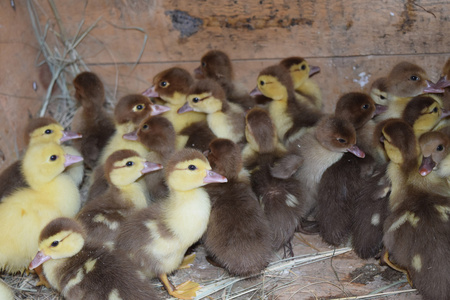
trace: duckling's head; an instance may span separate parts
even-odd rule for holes
[[[50,117],[42,117],[40,118],[32,119],[29,121],[25,130],[25,134],[24,136],[26,144],[32,144],[44,142],[51,142],[60,144],[61,143],[72,139],[81,138],[81,134],[68,131],[65,131],[63,127],[54,119]]]
[[[106,161],[104,167],[105,172],[105,176],[108,182],[116,186],[125,186],[130,184],[134,182],[144,174],[161,169],[163,168],[160,164],[152,163],[148,162],[143,158],[136,152],[132,150],[118,150],[109,156]]]
[[[228,108],[228,104],[225,92],[219,83],[211,79],[203,79],[197,81],[190,89],[186,98],[187,101],[185,105],[178,110],[178,113],[183,113],[189,111],[201,112],[208,114],[226,110]]]
[[[255,107],[246,113],[246,123],[245,134],[247,141],[253,150],[261,154],[271,153],[275,150],[278,140],[276,130],[271,118],[268,112],[260,107]]]
[[[174,128],[172,124],[167,118],[160,116],[150,116],[143,120],[140,124],[137,130],[133,132],[125,134],[123,138],[130,140],[136,140],[138,141],[148,148],[159,153],[171,152],[175,147],[176,134]]]
[[[282,60],[279,64],[288,69],[292,78],[293,84],[295,89],[299,88],[305,81],[308,78],[319,72],[320,72],[320,68],[316,66],[310,66],[304,58],[300,57],[289,57]]]
[[[343,95],[339,99],[336,104],[335,115],[342,118],[350,121],[356,129],[360,128],[376,115],[378,113],[382,111],[382,108],[388,108],[385,106],[376,105],[376,104],[369,95],[362,93],[356,92],[352,92]]]
[[[237,177],[242,168],[242,164],[241,151],[240,146],[228,139],[217,138],[212,141],[209,145],[209,149],[204,152],[211,166],[213,171],[223,175],[229,179]]]
[[[396,96],[403,97],[413,97],[423,93],[424,90],[427,86],[428,75],[424,69],[417,65],[409,62],[403,61],[394,66],[387,78],[387,92]]]
[[[212,171],[209,163],[206,157],[198,150],[190,148],[185,148],[173,154],[169,160],[165,169],[165,177],[169,188],[178,191],[188,191],[205,185],[209,183],[218,182],[226,182],[227,180],[225,177]]]
[[[387,77],[380,77],[375,80],[372,84],[370,90],[370,96],[375,102],[376,103],[381,105],[385,105],[387,104],[389,100],[387,92],[388,87],[387,86]]]
[[[259,74],[257,81],[257,89],[265,96],[275,101],[279,101],[282,100],[286,101],[291,96],[293,96],[294,90],[293,83],[289,72],[284,66],[280,65],[273,65],[275,66],[270,66],[262,70]]]
[[[390,160],[395,163],[401,165],[408,169],[417,168],[418,164],[418,157],[420,150],[412,127],[404,121],[400,119],[388,119],[384,124],[381,131],[383,144],[387,155]]]
[[[149,97],[159,97],[163,100],[169,103],[174,104],[183,104],[185,101],[185,97],[188,92],[190,87],[194,82],[194,80],[189,72],[182,68],[176,67],[172,67],[161,72],[156,75],[153,79],[153,86],[142,94]]]
[[[137,125],[150,114],[151,115],[157,115],[169,110],[170,108],[159,105],[152,104],[152,103],[148,97],[138,94],[131,94],[121,98],[118,102],[115,107],[114,114],[115,119],[118,124],[124,124],[130,122]]]
[[[95,73],[91,72],[83,72],[78,74],[73,81],[73,84],[75,88],[75,98],[79,101],[82,106],[86,106],[90,108],[101,107],[104,103],[105,99],[105,95],[104,86],[100,79]]]
[[[40,234],[39,241],[39,250],[35,257],[32,261],[29,266],[31,270],[36,268],[45,262],[51,259],[61,259],[71,257],[75,255],[83,248],[86,236],[85,231],[81,224],[76,221],[76,220],[68,218],[57,218],[52,221],[43,228]]]
[[[418,136],[433,129],[442,118],[449,115],[448,111],[443,109],[439,103],[430,95],[421,95],[415,97],[409,101],[405,108],[403,112],[402,119],[406,121],[409,125],[413,127],[415,133]]]
[[[23,159],[23,171],[25,176],[32,187],[34,186],[34,183],[44,183],[50,181],[63,172],[66,167],[74,163],[82,161],[82,157],[66,154],[61,146],[56,143],[41,143],[30,146],[27,150]]]
[[[338,117],[330,116],[325,116],[319,121],[316,127],[315,132],[315,136],[321,145],[327,149],[334,152],[351,152],[356,156],[361,158],[365,158],[365,153],[359,149],[356,145],[356,132],[352,124],[347,120]]]
[[[419,145],[423,156],[421,165],[419,168],[419,173],[423,176],[425,176],[438,167],[440,162],[446,158],[450,152],[450,138],[445,134],[441,132],[437,131],[431,131],[427,132],[420,136],[419,141]]]
[[[218,50],[211,50],[206,53],[201,59],[201,65],[194,70],[195,77],[198,79],[210,78],[216,80],[224,79],[229,80],[233,80],[233,70],[231,61],[229,57],[225,52]]]

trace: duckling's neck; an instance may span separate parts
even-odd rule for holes
[[[182,106],[186,101],[186,94],[180,93],[175,91],[171,97],[165,97],[163,96],[160,98],[167,102],[167,104],[178,106],[178,108]]]
[[[65,258],[63,259],[51,259],[43,264],[43,271],[46,278],[52,287],[58,291],[61,291],[61,282],[62,276],[61,272],[63,268],[67,265],[67,263],[70,258]]]
[[[243,131],[240,135],[236,135],[236,131],[233,128],[235,124],[231,124],[227,114],[222,111],[218,111],[207,115],[207,123],[211,130],[217,137],[222,138],[226,138],[231,140],[237,143],[243,136]]]
[[[123,198],[126,202],[131,204],[134,208],[139,209],[144,208],[148,206],[149,196],[143,181],[138,179],[137,181],[125,186],[119,186],[119,190]]]
[[[287,131],[293,126],[293,122],[292,118],[288,112],[288,108],[287,101],[272,101],[269,105],[269,114],[275,125],[279,139],[282,140]]]
[[[192,111],[187,112],[180,114],[177,113],[178,109],[182,107],[185,103],[179,104],[172,104],[170,103],[165,105],[171,109],[168,111],[163,113],[162,116],[169,120],[172,124],[176,133],[178,133],[191,124],[197,122],[202,121],[206,119],[206,115],[203,113]]]
[[[188,247],[200,239],[206,229],[211,209],[210,199],[208,194],[202,187],[187,191],[180,191],[170,190],[171,196],[165,204],[162,217],[166,225],[177,238],[180,242],[180,246]]]

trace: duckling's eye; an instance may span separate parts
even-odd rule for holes
[[[305,70],[306,69],[306,65],[301,65],[301,70]]]
[[[362,109],[366,110],[367,109],[371,106],[368,104],[364,104],[362,107]]]
[[[144,124],[142,127],[142,129],[146,130],[150,127],[146,124]]]
[[[163,88],[168,86],[168,82],[164,81],[161,81],[159,85],[160,87],[164,87]]]
[[[51,161],[55,161],[58,157],[57,155],[52,155],[50,158]]]
[[[418,81],[420,78],[418,76],[414,75],[413,74],[410,78],[410,80],[414,81]]]
[[[341,138],[336,139],[341,143],[344,144],[342,143],[346,143],[346,140]]]
[[[199,102],[199,98],[197,97],[196,97],[191,100],[195,103]]]
[[[59,241],[53,241],[51,245],[49,246],[54,247],[55,247],[59,245]]]
[[[443,145],[438,145],[436,149],[436,151],[443,151],[444,149]]]
[[[141,110],[145,107],[141,104],[140,104],[136,106],[136,110]]]
[[[128,161],[126,164],[127,167],[130,167],[134,165],[135,164],[131,161]]]
[[[194,165],[190,165],[189,164],[188,169],[192,171],[197,169],[198,168]]]
[[[53,133],[53,130],[49,129],[47,129],[46,131],[45,129],[45,134],[49,134]]]
[[[438,112],[438,108],[436,106],[432,111],[433,113],[437,113]]]
[[[265,84],[265,82],[261,80],[260,83],[261,86],[264,86]]]
[[[384,100],[385,98],[386,100],[386,97],[382,95],[380,95],[380,99]]]
[[[206,67],[206,62],[201,62],[202,67]]]

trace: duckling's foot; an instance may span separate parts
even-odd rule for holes
[[[195,259],[196,255],[195,253],[188,254],[190,255],[185,256],[181,264],[178,269],[187,269],[191,267],[192,266]]]
[[[387,250],[385,248],[384,252],[384,256],[383,254],[380,260],[380,261],[395,270],[403,273],[406,274],[408,283],[409,283],[411,287],[415,287],[414,286],[410,277],[408,270],[401,267],[393,263],[389,258],[389,254]]]
[[[34,269],[39,278],[39,280],[36,284],[37,288],[39,286],[44,286],[49,289],[51,289],[51,287],[45,276],[43,272],[42,265],[41,265]]]
[[[174,287],[167,277],[167,274],[162,274],[158,276],[158,277],[161,282],[169,294],[174,297],[180,299],[191,299],[195,297],[196,295],[196,291],[200,289],[200,285],[197,283],[190,281],[181,284],[176,287]]]
[[[300,223],[298,227],[297,225],[296,231],[305,234],[311,235],[318,234],[320,230],[318,222],[314,220],[309,220],[302,218]]]

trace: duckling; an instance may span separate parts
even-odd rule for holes
[[[31,146],[38,143],[45,143],[52,142],[60,144],[68,140],[80,138],[80,134],[69,131],[65,131],[61,125],[54,119],[50,117],[41,117],[43,118],[30,119],[25,130],[24,138],[26,145]],[[0,204],[2,198],[7,196],[16,190],[22,188],[29,187],[21,171],[22,165],[22,160],[17,160],[3,171],[0,175]],[[75,172],[70,172],[70,174],[78,186],[81,183],[80,172],[83,173],[83,169],[76,168]],[[65,147],[66,150],[70,151],[70,147]],[[82,165],[78,163],[74,165]]]
[[[124,138],[138,141],[143,144],[151,150],[146,157],[147,160],[163,165],[166,165],[169,159],[175,150],[176,134],[171,122],[162,116],[151,116],[141,122],[137,131],[124,135]],[[165,198],[168,194],[169,191],[164,179],[164,172],[152,172],[144,177],[146,185],[151,201],[156,201]]]
[[[450,138],[444,133],[437,131],[431,131],[423,134],[419,139],[419,143],[422,155],[422,161],[418,172],[423,176],[432,177],[429,179],[436,183],[442,179],[444,179],[447,184],[450,184],[449,178],[450,174]]]
[[[288,149],[292,154],[287,155],[278,161],[271,169],[271,174],[277,178],[288,178],[292,176],[296,178],[303,193],[303,197],[300,201],[304,213],[302,219],[316,215],[318,187],[323,174],[330,166],[341,159],[345,152],[350,152],[363,159],[365,155],[356,144],[356,132],[353,126],[349,121],[330,115],[325,115],[318,123],[313,130],[305,134],[293,142]]]
[[[156,291],[142,275],[128,258],[123,254],[104,248],[93,246],[86,240],[87,232],[80,223],[73,219],[67,218],[57,218],[48,223],[42,230],[39,237],[39,250],[29,265],[29,269],[34,269],[42,265],[43,271],[52,288],[61,293],[66,300],[77,299],[158,299]]]
[[[265,96],[272,99],[268,106],[268,110],[277,130],[277,135],[282,142],[287,145],[297,138],[304,134],[308,129],[314,126],[322,115],[320,111],[316,109],[312,109],[307,105],[297,102],[291,77],[285,67],[278,65],[264,68],[259,74],[257,81],[257,88],[253,91],[257,90]]]
[[[115,133],[115,128],[112,116],[103,108],[105,101],[105,93],[103,84],[99,77],[94,73],[90,72],[82,72],[76,76],[73,82],[75,89],[75,97],[80,106],[77,110],[73,118],[71,126],[72,130],[81,133],[83,137],[79,142],[75,140],[74,146],[83,156],[85,165],[90,169],[94,169],[101,152],[106,145],[109,139]]]
[[[169,110],[169,108],[161,105],[152,104],[152,102],[145,96],[137,94],[132,94],[121,98],[115,106],[114,115],[116,130],[113,136],[109,140],[107,145],[103,150],[98,163],[101,166],[111,154],[117,150],[126,149],[131,149],[137,151],[141,156],[145,156],[149,150],[141,144],[134,141],[123,139],[123,135],[135,130],[141,121],[149,115],[157,115],[165,112]]]
[[[210,79],[204,79],[196,82],[191,88],[187,97],[187,101],[184,106],[179,109],[177,113],[184,113],[190,111],[204,112],[207,116],[206,119],[209,127],[216,137],[229,139],[236,143],[242,142],[244,139],[244,112],[242,108],[236,104],[227,101],[224,91],[218,83]]]
[[[41,143],[30,146],[27,150],[23,159],[22,168],[23,175],[29,187],[21,188],[4,198],[0,206],[0,233],[7,243],[0,243],[0,268],[8,273],[23,272],[34,255],[37,249],[37,242],[40,230],[52,219],[60,216],[73,217],[78,211],[80,207],[80,195],[77,187],[71,178],[67,175],[62,173],[65,167],[77,162],[82,161],[81,157],[66,154],[59,144],[53,143]]]
[[[320,88],[318,86],[310,77],[319,72],[320,72],[320,68],[316,66],[310,66],[304,58],[300,57],[289,57],[282,60],[280,64],[289,70],[294,85],[295,93],[295,97],[300,103],[309,104],[318,109],[318,110],[322,110],[323,103],[322,102],[322,96]]]
[[[181,150],[179,149],[186,148],[193,148],[198,150],[202,152],[208,150],[209,144],[213,139],[217,138],[213,131],[211,129],[206,121],[201,121],[203,122],[198,122],[190,125],[182,130],[177,137],[176,149]]]
[[[144,92],[143,95],[150,97],[159,97],[170,110],[169,110],[161,115],[165,117],[171,122],[176,132],[178,133],[182,130],[190,125],[190,124],[202,121],[206,119],[204,114],[192,111],[181,115],[177,113],[178,109],[183,106],[186,101],[186,97],[190,87],[194,84],[194,80],[189,72],[184,69],[177,67],[172,67],[157,74],[153,79],[153,86]]]
[[[279,251],[282,247],[284,251],[284,257],[294,255],[291,242],[295,232],[300,224],[300,216],[304,214],[300,201],[302,198],[302,193],[297,180],[294,178],[279,179],[272,176],[270,172],[270,167],[278,160],[286,155],[287,151],[278,139],[275,128],[267,110],[255,107],[246,114],[246,137],[248,142],[243,151],[244,166],[250,171],[250,175],[252,187],[261,204],[262,207],[272,229],[272,246],[275,251]]]
[[[226,178],[212,171],[206,157],[196,149],[184,149],[174,153],[165,167],[166,181],[169,188],[169,196],[165,199],[130,215],[122,226],[119,234],[116,240],[115,247],[124,253],[139,266],[139,270],[149,277],[158,277],[170,295],[177,297],[192,298],[199,285],[190,282],[174,287],[167,278],[167,274],[169,274],[178,268],[188,247],[198,241],[205,232],[209,218],[211,209],[210,199],[203,186],[209,183],[220,182],[227,182]]]
[[[246,91],[244,87],[239,85],[234,79],[233,67],[230,58],[225,52],[218,50],[212,50],[203,55],[200,66],[194,70],[195,77],[198,79],[204,79],[209,78],[219,83],[225,91],[226,97],[229,101],[238,104],[246,111],[252,108],[255,104],[254,100]]]
[[[384,258],[399,267],[405,269],[413,285],[425,299],[447,299],[450,292],[450,278],[446,275],[447,269],[450,265],[448,258],[450,254],[450,250],[448,246],[450,242],[450,226],[448,221],[450,208],[450,197],[437,194],[433,188],[429,189],[417,184],[424,179],[417,171],[419,163],[418,157],[420,150],[412,128],[402,120],[393,120],[385,125],[382,130],[384,138],[384,146],[391,161],[388,168],[388,175],[392,184],[392,190],[389,201],[390,213],[384,225],[384,236],[383,241],[386,248],[386,254]]]
[[[158,170],[163,167],[159,164],[151,163],[140,157],[138,153],[132,150],[118,150],[108,157],[104,167],[106,179],[108,183],[108,189],[102,194],[86,203],[76,217],[86,228],[88,233],[86,240],[91,244],[103,244],[113,242],[118,231],[120,225],[131,211],[146,207],[148,202],[146,195],[147,194],[142,185],[136,182],[138,178],[147,173]]]
[[[241,149],[237,144],[227,139],[216,139],[211,142],[206,155],[213,171],[225,176],[229,180],[225,183],[208,184],[205,189],[208,193],[212,203],[211,212],[207,228],[202,240],[206,251],[213,261],[224,267],[229,273],[235,276],[246,276],[258,274],[269,264],[272,255],[271,230],[267,220],[255,194],[252,190],[248,173],[242,167]]]
[[[386,85],[387,77],[378,77],[371,85],[370,92],[370,96],[375,103],[378,104],[383,105],[387,105],[388,102],[387,87]]]

